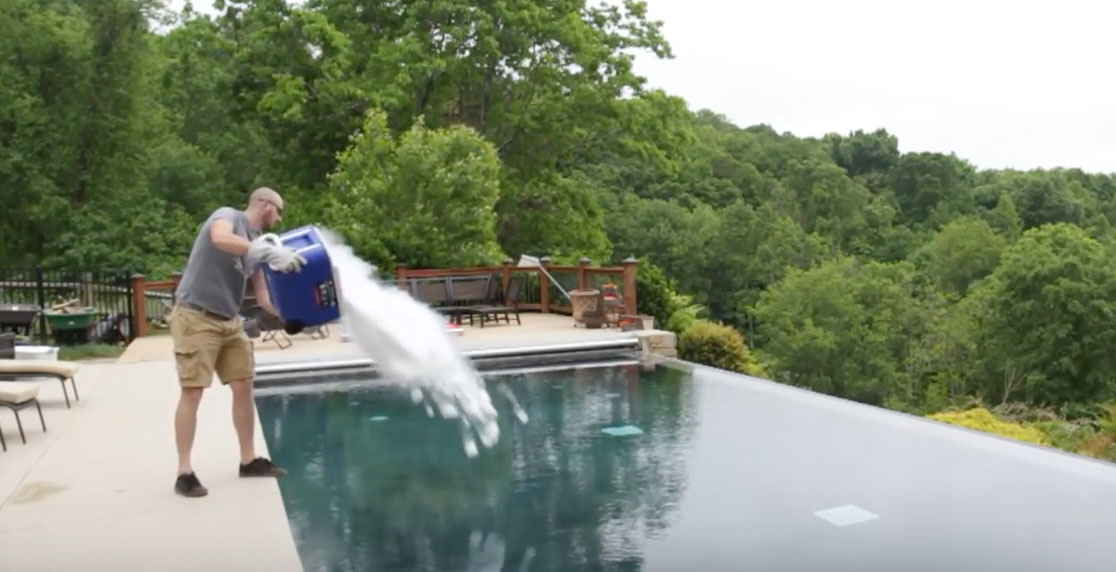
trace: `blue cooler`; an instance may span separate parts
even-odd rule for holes
[[[305,327],[311,327],[339,320],[340,308],[331,263],[323,239],[315,226],[305,226],[284,233],[278,236],[282,244],[303,256],[307,262],[299,272],[285,273],[271,269],[267,264],[262,264],[272,301],[284,323]]]

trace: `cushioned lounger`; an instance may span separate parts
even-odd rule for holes
[[[37,398],[39,389],[36,385],[25,383],[6,383],[0,385],[0,406],[6,407],[12,410],[16,419],[22,441],[26,444],[26,439],[19,414],[21,409],[34,405],[37,409],[44,432],[46,432],[45,421]],[[0,444],[6,452],[6,444],[0,432]]]
[[[79,367],[78,362],[47,360],[0,359],[0,379],[18,379],[35,376],[47,376],[57,378],[62,384],[67,406],[71,407],[65,382],[69,380],[74,391],[76,400],[80,400],[74,379]]]

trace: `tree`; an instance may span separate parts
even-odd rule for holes
[[[554,258],[576,259],[584,257],[600,261],[608,260],[614,256],[606,232],[606,212],[599,202],[600,191],[593,181],[580,174],[565,176],[553,171],[542,173],[525,183],[517,174],[505,170],[501,183],[503,192],[496,208],[499,215],[497,234],[502,248],[512,256],[546,254]]]
[[[1000,265],[976,291],[981,303],[979,343],[985,381],[984,391],[989,398],[1004,401],[1015,398],[1034,403],[1060,404],[1100,399],[1111,394],[1116,373],[1116,355],[1111,351],[1116,338],[1112,325],[1116,312],[1116,266],[1111,245],[1102,245],[1079,227],[1064,222],[1031,229],[1004,251]]]
[[[1006,245],[1006,239],[996,233],[988,223],[981,219],[973,217],[961,217],[949,223],[938,232],[925,247],[924,253],[926,271],[939,287],[948,292],[960,295],[964,294],[972,284],[988,275],[998,266],[1001,253]]]
[[[562,251],[598,256],[607,252],[602,225],[593,229],[601,215],[594,193],[585,189],[568,167],[580,157],[621,149],[639,141],[625,121],[646,110],[628,98],[644,94],[643,78],[634,73],[632,51],[641,50],[668,58],[671,51],[659,32],[660,23],[648,20],[644,3],[635,1],[592,5],[584,0],[513,0],[492,3],[446,2],[385,3],[371,0],[314,0],[305,5],[343,33],[354,52],[346,81],[363,101],[384,110],[393,131],[404,130],[421,114],[430,127],[463,124],[474,129],[494,145],[506,169],[501,183],[504,193],[498,205],[501,247],[510,252]],[[540,232],[538,207],[554,205],[547,213],[545,232]],[[578,229],[587,223],[592,230],[586,233],[553,233],[549,230]],[[637,145],[633,152],[644,153],[647,147]],[[650,101],[653,108],[664,101]]]
[[[835,134],[828,134],[825,139],[829,146],[829,153],[835,163],[844,169],[850,177],[863,181],[866,186],[874,190],[880,190],[886,182],[885,177],[896,164],[900,156],[898,148],[898,139],[882,128],[870,133],[858,130],[845,137]]]
[[[993,210],[987,213],[985,217],[991,227],[1009,242],[1014,242],[1022,232],[1023,226],[1013,199],[1009,193],[1003,192],[999,197]]]
[[[159,62],[152,48],[149,18],[155,14],[153,2],[134,0],[107,0],[100,2],[14,0],[0,4],[0,118],[0,236],[0,256],[9,264],[101,266],[148,272],[172,263],[189,245],[183,213],[151,191],[149,185],[159,143],[169,140],[165,121],[153,94]],[[165,224],[163,239],[148,244],[146,229]]]
[[[958,215],[975,213],[975,199],[972,191],[975,173],[973,166],[953,155],[923,152],[903,154],[889,174],[890,186],[893,190],[906,220],[915,225],[927,223],[935,227]]]
[[[616,257],[645,256],[676,280],[681,292],[694,293],[697,303],[706,303],[709,294],[717,291],[718,275],[714,269],[720,265],[714,247],[720,234],[721,221],[714,209],[702,204],[692,211],[675,201],[643,199],[630,194],[620,198],[617,205],[610,208],[611,215],[608,230]]]
[[[392,266],[401,261],[417,267],[443,267],[497,264],[502,257],[496,238],[495,205],[499,195],[499,162],[494,148],[471,129],[463,126],[429,130],[420,120],[396,140],[388,130],[386,114],[370,111],[362,130],[352,138],[352,144],[340,155],[337,171],[329,178],[333,198],[328,218],[349,240],[357,254],[380,266]]]
[[[840,257],[807,270],[791,270],[783,280],[762,294],[756,308],[762,345],[756,348],[761,360],[777,380],[842,397],[880,405],[890,396],[906,391],[909,380],[905,365],[912,342],[921,334],[926,313],[914,287],[914,268],[908,263],[883,264],[874,262],[861,263],[850,257]]]
[[[720,212],[720,229],[710,250],[712,267],[708,272],[719,279],[718,287],[712,288],[709,294],[709,305],[715,315],[731,321],[750,333],[754,331],[753,308],[762,290],[778,282],[792,269],[807,269],[828,256],[830,251],[824,240],[816,234],[808,234],[788,216],[777,213],[772,203],[766,203],[755,209],[741,200]]]

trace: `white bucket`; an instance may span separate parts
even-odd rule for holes
[[[15,348],[15,359],[38,360],[58,361],[58,356],[59,348],[51,346],[17,345]]]

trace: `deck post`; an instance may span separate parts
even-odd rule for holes
[[[588,274],[586,270],[589,266],[591,261],[588,257],[583,257],[579,260],[578,267],[578,288],[582,290],[588,289]]]
[[[540,285],[540,304],[542,313],[550,313],[549,294],[550,283],[543,269],[547,268],[550,264],[550,257],[544,256],[539,260],[541,268],[537,273]]]
[[[638,262],[634,257],[629,257],[623,260],[623,288],[622,293],[624,304],[624,310],[627,315],[636,315],[638,306],[637,301],[637,291],[636,286],[637,282]]]
[[[406,280],[407,276],[407,264],[403,262],[400,262],[395,264],[395,275],[394,277],[396,281]]]
[[[132,288],[132,301],[135,331],[133,336],[138,337],[144,336],[148,334],[148,327],[146,297],[146,280],[143,274],[136,273],[130,277]]]
[[[511,278],[511,268],[514,261],[510,258],[507,257],[502,260],[502,271],[501,269],[502,287],[501,292],[506,294]]]
[[[177,302],[177,298],[176,293],[180,284],[183,274],[182,272],[176,272],[171,274],[171,279],[173,284],[171,294],[172,292],[172,301]]]

